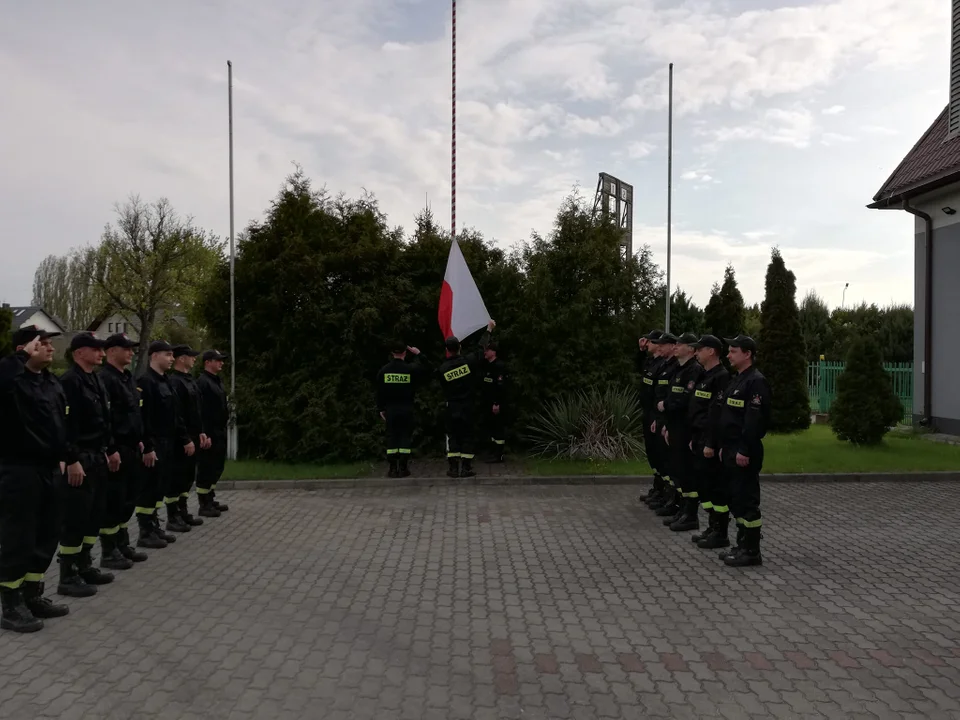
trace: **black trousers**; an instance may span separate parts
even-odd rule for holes
[[[196,486],[198,495],[208,494],[216,485],[224,471],[227,454],[227,437],[223,436],[211,436],[212,444],[209,449],[199,451]]]
[[[385,433],[386,453],[391,460],[398,455],[411,455],[411,450],[414,422],[413,406],[387,406],[384,411],[385,419]]]
[[[446,422],[446,449],[448,458],[459,458],[470,459],[474,458],[473,444],[474,410],[471,405],[464,403],[447,403],[445,416]]]
[[[489,442],[495,454],[500,455],[504,453],[506,441],[504,410],[503,406],[499,406],[499,413],[493,413],[492,408],[492,403],[485,402],[484,409],[484,419],[485,443]]]
[[[65,556],[78,554],[83,550],[83,546],[93,546],[100,534],[101,527],[106,515],[107,483],[108,472],[106,458],[103,451],[81,452],[80,460],[85,476],[81,484],[75,487],[69,485],[64,474],[62,482],[64,507],[62,532],[60,538],[60,554]]]
[[[750,461],[747,467],[740,467],[736,461],[737,449],[733,447],[724,447],[722,460],[724,471],[728,479],[730,494],[730,509],[738,525],[745,528],[759,528],[762,524],[760,507],[761,499],[760,482],[759,477],[763,461],[763,447],[751,450]]]
[[[0,588],[17,589],[24,581],[41,582],[56,552],[61,530],[62,516],[61,475],[59,465],[47,466],[0,464]]]
[[[199,440],[194,443],[196,449],[194,455],[189,457],[184,453],[179,454],[176,458],[174,465],[172,486],[173,484],[173,492],[170,497],[184,498],[189,496],[189,492],[196,480],[197,474],[199,447]]]
[[[670,470],[670,478],[677,491],[682,493],[684,498],[698,498],[699,487],[695,480],[695,475],[693,471],[693,456],[689,446],[690,438],[688,434],[680,429],[676,429],[671,433],[668,427],[669,437],[669,442],[667,446]]]
[[[694,441],[693,464],[693,469],[699,483],[700,500],[704,509],[724,514],[729,513],[729,490],[727,476],[723,469],[719,457],[719,451],[715,451],[713,458],[707,458],[703,455],[704,445],[703,441]]]
[[[174,454],[178,449],[182,454],[182,447],[177,447],[176,441],[168,440],[158,440],[155,449],[157,460],[152,468],[143,467],[141,489],[135,509],[137,515],[153,515],[157,509],[163,506],[166,492],[173,489],[170,486],[170,479],[173,474],[175,458]]]
[[[659,439],[657,434],[650,431],[650,427],[654,420],[652,414],[644,413],[643,420],[643,431],[645,447],[648,463],[653,470],[658,474],[663,475],[661,466],[660,445]]]
[[[118,472],[108,474],[108,489],[106,505],[106,520],[104,524],[110,528],[122,529],[126,527],[137,506],[142,485],[143,473],[142,456],[137,448],[121,446],[119,450],[121,458],[121,465]],[[110,534],[104,533],[101,529],[101,534]]]

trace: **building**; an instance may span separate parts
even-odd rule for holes
[[[86,329],[100,337],[105,338],[116,333],[126,333],[132,340],[139,340],[139,332],[137,326],[126,317],[118,313],[113,313],[95,318]]]
[[[952,37],[949,102],[875,195],[869,208],[898,210],[914,214],[915,287],[914,366],[914,421],[946,433],[960,435],[960,376],[953,365],[960,345],[953,314],[960,305],[960,286],[953,273],[960,266],[960,0],[952,0]]]
[[[13,316],[12,327],[15,329],[30,325],[35,325],[41,330],[49,332],[66,333],[67,331],[62,322],[55,317],[49,314],[40,307],[36,306],[28,306],[14,307],[3,302],[2,308],[12,311]]]

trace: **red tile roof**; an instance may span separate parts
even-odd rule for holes
[[[949,178],[953,180],[955,175],[960,176],[960,135],[947,140],[948,109],[946,107],[906,156],[874,197],[874,203],[868,207],[876,208],[899,204],[904,197],[917,194],[943,184]]]

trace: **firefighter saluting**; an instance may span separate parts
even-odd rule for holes
[[[419,349],[407,346],[403,341],[395,341],[390,348],[392,359],[378,371],[376,383],[376,399],[378,412],[386,424],[386,452],[389,465],[388,478],[406,477],[411,474],[409,469],[414,421],[414,405],[416,389],[429,375],[430,370]],[[415,357],[416,363],[407,362],[407,352]]]

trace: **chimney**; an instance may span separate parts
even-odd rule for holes
[[[9,303],[2,303],[2,309],[8,309],[11,307]]]
[[[950,88],[948,116],[948,139],[960,134],[960,0],[952,0],[951,47]]]

